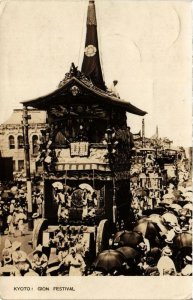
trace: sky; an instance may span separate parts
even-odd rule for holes
[[[122,99],[148,112],[145,118],[145,135],[150,138],[156,131],[156,126],[158,126],[160,137],[167,137],[174,141],[174,145],[192,146],[192,125],[191,82],[192,78],[191,29],[191,1],[179,1],[107,0],[95,0],[96,4],[100,54],[104,78],[107,86],[111,85],[114,78],[119,81],[117,88]],[[22,108],[20,102],[42,96],[56,89],[73,62],[81,68],[84,48],[86,29],[87,0],[10,0],[1,2],[0,11],[0,124],[7,120],[14,108]],[[137,133],[141,129],[142,117],[128,114],[128,122],[133,133]]]

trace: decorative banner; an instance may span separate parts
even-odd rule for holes
[[[105,84],[104,84],[101,66],[100,61],[98,46],[97,26],[96,17],[95,6],[94,1],[90,1],[89,3],[87,17],[87,28],[86,39],[84,55],[81,71],[91,80],[94,85],[103,90],[106,90]]]
[[[74,142],[76,143],[71,143],[70,146],[70,155],[72,156],[76,156],[83,157],[88,156],[89,152],[88,153],[89,149],[89,143],[87,142]]]

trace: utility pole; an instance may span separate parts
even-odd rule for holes
[[[23,134],[24,144],[25,162],[25,168],[27,184],[27,197],[28,215],[28,230],[33,230],[32,210],[32,185],[30,171],[30,151],[29,140],[28,131],[29,127],[28,120],[32,118],[30,117],[32,116],[28,115],[28,110],[26,106],[23,106]]]

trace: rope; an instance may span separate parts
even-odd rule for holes
[[[83,35],[85,23],[85,18],[86,12],[87,10],[85,6],[84,9],[84,14],[83,12],[82,26],[81,35],[80,44],[78,58],[78,69],[80,69],[80,65],[79,67],[80,61],[80,56],[82,45],[83,39]],[[84,1],[86,7],[87,1],[81,0]]]
[[[100,19],[100,4],[99,6],[100,1],[97,1],[97,5],[98,9],[96,8],[96,15],[97,21],[98,41],[98,49],[99,47],[98,51],[99,50],[102,48],[100,47],[101,43],[101,34]],[[100,51],[99,60],[100,60],[101,68],[103,79],[104,83],[105,82],[105,78],[103,68],[103,64],[102,51]],[[96,5],[94,6],[96,7]]]

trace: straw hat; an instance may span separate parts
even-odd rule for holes
[[[165,242],[169,244],[173,244],[173,240],[169,240],[167,237],[165,240]]]
[[[163,248],[162,251],[162,255],[167,256],[171,256],[172,254],[172,250],[167,246]]]
[[[34,213],[32,216],[33,220],[34,219],[39,217],[39,213]]]
[[[192,262],[192,257],[187,255],[185,258],[186,262],[191,264]]]
[[[3,260],[4,264],[7,264],[11,262],[12,260],[12,258],[9,251],[7,249],[5,252],[4,250]]]

